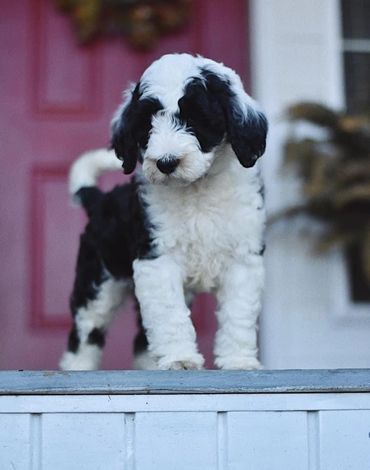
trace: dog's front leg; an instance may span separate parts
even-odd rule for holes
[[[220,286],[217,292],[218,306],[217,314],[219,325],[215,340],[215,364],[221,369],[257,369],[261,367],[257,357],[257,320],[261,307],[261,298],[264,279],[263,256],[251,254],[243,263],[233,263],[223,274],[220,280]]]
[[[150,354],[156,360],[159,369],[202,369],[204,360],[197,347],[195,331],[190,316],[190,311],[185,304],[183,285],[183,277],[180,266],[169,256],[165,255],[154,259],[147,260],[139,259],[135,260],[133,267],[134,271],[135,293],[140,304],[142,319],[148,340]]]

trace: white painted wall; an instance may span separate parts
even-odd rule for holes
[[[192,395],[71,395],[0,396],[0,469],[5,470],[197,470],[315,470],[368,469],[369,447],[370,393],[302,393],[294,394],[274,393],[276,394]]]
[[[260,334],[261,356],[266,368],[311,368],[366,367],[370,365],[370,305],[355,306],[349,301],[346,273],[340,251],[319,257],[312,255],[310,237],[302,235],[295,226],[286,223],[269,231],[266,256],[267,278],[264,313],[261,320]],[[283,119],[283,110],[292,103],[304,100],[315,100],[340,109],[344,104],[341,53],[339,0],[252,0],[251,5],[253,93],[266,110],[270,121],[270,131],[267,152],[262,160],[267,194],[266,199],[269,215],[300,200],[299,182],[295,177],[281,174],[281,146],[287,129]]]

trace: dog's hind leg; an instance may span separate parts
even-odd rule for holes
[[[128,293],[129,282],[124,280],[118,280],[112,277],[104,267],[98,254],[86,235],[82,235],[77,265],[75,282],[71,298],[71,307],[73,318],[73,325],[69,337],[67,350],[63,355],[60,362],[60,368],[64,370],[94,370],[99,368],[107,330],[118,308]]]

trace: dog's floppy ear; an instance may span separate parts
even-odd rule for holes
[[[125,98],[124,102],[117,111],[112,121],[112,133],[111,146],[114,150],[118,158],[123,161],[124,174],[128,174],[134,171],[136,166],[137,161],[141,159],[141,151],[146,148],[148,142],[151,126],[152,116],[162,108],[162,106],[158,99],[148,96],[142,96],[140,92],[140,83],[132,86],[129,90],[125,92]]]
[[[203,74],[209,89],[218,96],[226,118],[226,137],[238,159],[242,166],[247,167],[252,167],[256,162],[258,158],[262,156],[265,150],[268,125],[266,117],[258,108],[257,103],[245,92],[241,81],[238,75],[232,70],[218,63],[220,70],[214,70],[204,69]]]
[[[267,120],[263,112],[253,108],[251,104],[245,105],[241,105],[237,98],[231,98],[227,107],[227,129],[228,138],[235,153],[241,165],[248,168],[254,166],[255,162],[265,153],[267,131],[268,127]]]
[[[111,148],[115,150],[116,157],[123,161],[122,166],[125,174],[132,173],[135,169],[139,154],[139,150],[138,143],[134,135],[134,116],[138,105],[139,95],[139,83],[126,90],[124,102],[118,109],[112,120],[111,127]]]

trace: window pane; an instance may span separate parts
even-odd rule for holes
[[[363,257],[361,249],[362,247],[357,244],[347,247],[346,256],[347,260],[347,264],[349,271],[350,289],[352,301],[356,303],[370,302],[370,286],[366,278],[363,265]]]
[[[370,0],[342,0],[342,18],[343,36],[347,39],[370,39]]]
[[[370,53],[363,53],[347,52],[344,54],[345,70],[345,79],[347,103],[347,111],[355,113],[370,113]]]

